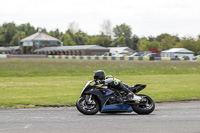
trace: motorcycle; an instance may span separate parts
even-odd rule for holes
[[[147,86],[142,84],[137,84],[134,86],[128,88],[134,93],[134,98],[130,100],[127,100],[126,94],[124,91],[114,90],[113,88],[109,88],[108,86],[103,85],[99,88],[95,82],[92,86],[92,84],[90,84],[96,80],[92,80],[87,82],[87,83],[83,89],[80,97],[77,101],[76,104],[77,110],[86,115],[93,115],[97,113],[97,112],[104,113],[114,113],[127,112],[131,112],[133,111],[139,114],[149,114],[153,112],[155,108],[155,104],[153,100],[148,96],[143,94],[136,94],[139,92],[144,89]]]

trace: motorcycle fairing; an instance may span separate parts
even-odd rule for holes
[[[108,102],[109,96],[110,95],[114,93],[114,92],[108,89],[99,89],[97,90],[93,88],[90,86],[86,88],[85,88],[84,92],[81,94],[91,94],[97,97],[100,103],[100,112],[104,113],[109,112],[132,112],[133,110],[133,109],[130,105],[121,103],[122,104],[106,105],[107,100]]]
[[[114,91],[105,90],[105,94],[106,96],[114,93],[112,92]]]
[[[137,84],[134,86],[132,86],[129,88],[132,92],[136,94],[137,93],[142,90],[147,86],[142,84],[141,84]]]
[[[108,91],[104,90],[105,91],[105,95],[103,92],[103,95],[101,91],[103,90],[95,90],[92,89],[84,93],[87,94],[91,94],[97,97],[100,103],[101,108],[106,102],[109,98],[109,95],[113,94],[109,92],[111,91]],[[106,92],[110,93],[106,95]]]
[[[108,112],[125,112],[123,111],[128,112],[131,111],[129,112],[133,111],[133,109],[130,105],[126,104],[118,104],[114,105],[107,105],[102,107],[101,111],[102,113],[105,112],[103,113]]]

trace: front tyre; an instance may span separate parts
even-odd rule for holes
[[[155,108],[155,104],[153,100],[148,96],[143,94],[138,94],[138,96],[144,97],[142,98],[146,101],[141,102],[146,104],[144,105],[135,105],[132,107],[135,112],[139,114],[149,114],[153,112]]]
[[[82,113],[86,115],[92,115],[96,114],[99,110],[99,105],[98,101],[94,98],[90,99],[92,100],[89,104],[87,103],[85,98],[81,97],[80,97],[76,103],[76,106],[78,110]]]

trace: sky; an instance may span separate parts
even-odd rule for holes
[[[28,22],[35,27],[39,27],[46,28],[48,31],[58,29],[64,33],[68,28],[70,23],[74,22],[78,24],[80,29],[90,35],[95,35],[100,34],[101,26],[105,20],[110,20],[112,27],[119,25],[124,23],[132,28],[132,33],[138,35],[139,37],[146,36],[155,36],[159,35],[163,33],[167,33],[173,35],[177,35],[180,37],[189,37],[187,36],[197,37],[200,33],[200,0],[0,0],[0,26],[5,22],[13,22],[18,25],[23,24]]]

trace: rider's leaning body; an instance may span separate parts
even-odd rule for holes
[[[104,76],[106,75],[104,71],[100,70],[99,70],[94,73],[94,77],[96,84],[105,84],[103,85],[109,86],[115,89],[125,91],[127,93],[127,97],[128,99],[132,99],[134,95],[135,94],[131,91],[129,89],[128,85],[124,83],[120,80],[110,75]]]

